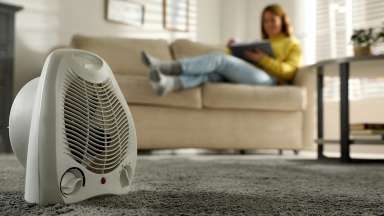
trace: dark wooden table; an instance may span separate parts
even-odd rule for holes
[[[374,56],[350,57],[328,60],[322,61],[314,65],[308,67],[315,67],[317,75],[317,138],[316,142],[318,145],[318,160],[327,159],[331,158],[324,156],[324,144],[340,144],[341,157],[339,159],[344,162],[384,162],[384,160],[350,158],[350,148],[351,144],[384,144],[384,140],[370,140],[350,139],[350,120],[349,97],[349,85],[350,67],[350,63],[357,62],[379,60],[384,60],[384,55],[378,55]],[[340,88],[340,138],[339,140],[330,140],[324,139],[324,102],[323,98],[324,74],[324,67],[332,64],[336,64],[339,66]]]

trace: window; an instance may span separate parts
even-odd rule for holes
[[[353,29],[376,27],[381,27],[384,23],[384,0],[317,0],[317,5],[316,24],[317,28],[316,37],[316,61],[320,61],[326,59],[349,56],[353,55],[353,48],[350,39]],[[384,97],[384,79],[379,78],[375,79],[364,79],[352,78],[350,81],[350,100],[358,100],[366,98],[371,98]],[[332,77],[325,77],[325,84],[324,95],[327,101],[339,100],[339,79]]]
[[[350,54],[349,47],[349,37],[351,33],[351,13],[350,15],[351,7],[351,0],[330,0],[326,1],[322,0],[317,0],[317,18],[316,51],[316,57],[317,61],[325,59],[346,56]]]
[[[188,31],[172,31],[164,28],[164,22],[163,18],[164,8],[163,9],[164,0],[142,0],[138,2],[145,5],[145,12],[144,25],[139,28],[133,28],[128,31],[129,37],[144,38],[159,38],[166,39],[170,41],[180,38],[185,38],[195,40],[197,32],[197,0],[189,0],[188,9],[189,10],[188,17]],[[184,22],[183,17],[179,16],[181,12],[182,13],[186,14],[185,10],[181,10],[176,13],[170,14],[174,16],[167,17],[171,19],[172,23],[180,23]],[[167,3],[178,3],[182,1],[172,1],[168,0]]]
[[[317,14],[316,24],[317,28],[316,39],[316,60],[318,61],[326,59],[347,56],[353,55],[352,46],[350,42],[350,37],[353,32],[353,29],[373,27],[381,27],[384,23],[384,0],[317,0]]]

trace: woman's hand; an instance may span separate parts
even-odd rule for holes
[[[259,50],[255,50],[257,51],[246,51],[245,54],[246,58],[247,58],[252,61],[252,62],[257,63],[266,55],[263,51]]]
[[[227,43],[227,47],[230,47],[236,43],[236,40],[234,38],[230,38]]]

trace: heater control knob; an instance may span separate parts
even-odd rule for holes
[[[71,195],[78,191],[83,185],[84,183],[84,178],[83,173],[78,169],[76,168],[72,168],[68,170],[63,174],[60,185],[61,190],[64,195]]]
[[[127,165],[123,167],[120,174],[120,182],[122,187],[126,187],[130,185],[133,172],[131,166]]]

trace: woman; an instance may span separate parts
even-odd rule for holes
[[[223,82],[225,81],[234,83],[256,85],[274,85],[278,83],[288,83],[292,81],[299,66],[301,61],[301,50],[299,42],[292,35],[292,30],[287,16],[281,6],[275,4],[267,6],[263,11],[261,24],[263,39],[268,40],[271,45],[276,58],[271,58],[261,51],[247,52],[246,56],[254,65],[243,60],[232,56],[218,53],[213,53],[192,58],[181,59],[176,61],[168,62],[160,61],[144,52],[142,54],[142,61],[149,67],[150,71],[149,76],[152,86],[157,94],[162,96],[173,91],[192,88],[200,85],[206,82]]]

